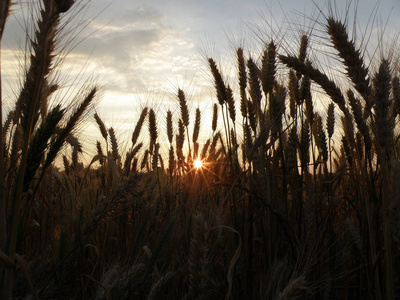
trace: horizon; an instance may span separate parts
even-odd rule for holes
[[[352,23],[355,16],[358,39],[363,33],[362,28],[375,39],[384,31],[390,37],[396,35],[400,24],[393,16],[400,12],[400,3],[393,1],[383,3],[379,1],[368,1],[360,5],[357,0],[343,4],[315,3],[303,0],[292,5],[289,1],[282,1],[278,4],[273,1],[252,1],[244,3],[239,1],[201,2],[194,1],[185,4],[175,0],[164,5],[162,1],[138,1],[129,4],[122,1],[91,1],[83,7],[76,19],[83,23],[81,31],[71,43],[71,51],[66,58],[63,69],[59,75],[62,83],[71,84],[60,99],[73,96],[79,87],[87,81],[98,82],[102,88],[102,95],[96,110],[107,126],[115,129],[119,142],[129,148],[129,137],[144,105],[157,111],[178,110],[176,91],[181,87],[189,100],[191,117],[198,106],[209,117],[216,98],[206,58],[211,57],[215,59],[228,83],[236,90],[235,57],[234,49],[241,46],[246,53],[256,52],[272,39],[276,40],[279,47],[290,47],[291,42],[297,45],[300,34],[310,32],[309,28],[322,16],[321,12],[349,18],[347,22]],[[6,25],[3,46],[3,57],[7,58],[3,66],[3,80],[7,83],[4,94],[5,102],[11,108],[18,92],[18,79],[21,75],[21,67],[22,53],[18,56],[16,51],[25,37],[23,25],[29,22],[26,12],[27,4],[24,9],[17,4]],[[82,135],[87,153],[90,157],[100,134],[92,115],[88,115]],[[289,43],[285,38],[286,45],[281,45],[283,37],[289,36]],[[160,125],[164,125],[164,116],[159,116]],[[355,41],[359,46],[360,40]]]

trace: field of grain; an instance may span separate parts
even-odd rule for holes
[[[345,78],[338,80],[328,71],[319,67],[324,54],[310,55],[315,32],[299,35],[296,49],[287,52],[272,40],[265,41],[265,49],[257,54],[238,47],[235,53],[237,80],[231,87],[225,80],[224,71],[212,57],[208,58],[209,71],[215,88],[212,119],[203,118],[202,111],[189,103],[184,89],[176,89],[176,104],[179,115],[145,106],[135,123],[128,149],[122,149],[115,129],[106,124],[93,108],[98,96],[98,87],[85,85],[74,98],[74,105],[67,107],[50,100],[60,87],[54,74],[57,70],[58,40],[65,29],[62,20],[75,1],[68,0],[43,0],[34,21],[34,35],[30,40],[28,67],[14,108],[5,114],[0,101],[0,299],[395,299],[399,298],[400,238],[400,185],[399,136],[400,92],[399,67],[395,56],[376,55],[373,63],[366,61],[357,41],[349,36],[347,22],[327,15],[320,25]],[[79,135],[84,116],[93,117],[98,126],[97,150],[88,166],[80,160],[83,150]],[[0,30],[2,34],[10,10],[11,1],[0,1]],[[316,94],[323,95],[324,105],[317,104]],[[61,152],[68,145],[71,151]]]

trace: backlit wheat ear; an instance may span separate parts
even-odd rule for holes
[[[149,115],[149,119],[148,123],[150,138],[150,151],[152,152],[157,140],[157,135],[158,137],[156,118],[155,113],[153,109],[150,109]]]
[[[104,154],[100,141],[98,141],[96,142],[97,156],[98,154],[101,158]],[[99,160],[100,165],[103,165],[104,160],[102,158],[100,159]]]
[[[327,19],[327,31],[330,36],[333,46],[337,50],[339,55],[342,59],[348,75],[352,81],[356,89],[362,96],[366,102],[369,108],[371,107],[369,101],[369,97],[371,89],[368,77],[368,69],[364,65],[363,59],[359,50],[356,50],[354,42],[350,40],[347,33],[346,26],[341,22],[334,19],[331,17]]]
[[[301,60],[299,61],[305,62],[307,57],[307,53],[309,44],[309,37],[306,35],[302,35],[301,39],[300,40],[300,44],[298,58]],[[299,80],[301,78],[303,74],[299,73],[301,72],[296,72],[296,76]]]
[[[246,110],[247,102],[246,90],[247,84],[247,77],[245,59],[243,53],[243,49],[239,48],[237,50],[237,60],[239,75],[240,98],[241,99],[240,103],[240,107],[241,113],[243,118],[246,118],[247,114],[247,108]]]
[[[112,155],[115,161],[119,161],[120,160],[120,156],[118,146],[118,144],[114,129],[112,127],[110,128],[109,129],[109,133],[111,145],[112,153]]]
[[[314,116],[314,125],[313,132],[316,144],[321,152],[324,161],[326,162],[328,158],[328,153],[326,139],[325,131],[323,129],[321,116],[317,113]]]
[[[138,159],[136,156],[133,160],[131,167],[130,173],[131,172],[137,172],[138,160]]]
[[[193,143],[196,143],[198,139],[199,135],[200,129],[201,113],[199,108],[197,108],[196,111],[195,117],[195,121],[194,126],[192,139]]]
[[[260,72],[257,66],[253,60],[254,59],[250,58],[247,63],[249,74],[250,96],[252,101],[254,112],[258,117],[261,107],[261,102],[262,96],[259,78],[259,74]],[[250,107],[248,113],[251,114]]]
[[[255,112],[254,113],[255,108],[252,101],[249,100],[247,105],[248,109],[248,115],[250,123],[250,125],[254,133],[256,133],[257,129],[257,118]]]
[[[138,152],[139,154],[139,152],[143,146],[143,143],[140,143],[138,144],[134,147],[130,153],[131,153],[132,157],[135,157]]]
[[[311,97],[311,83],[310,79],[307,75],[303,77],[301,83],[299,95],[300,99],[300,103],[302,103],[308,98],[306,97]]]
[[[253,148],[253,140],[250,127],[248,124],[244,124],[244,140],[245,140],[243,152],[243,161],[248,161],[250,157],[250,154]]]
[[[233,96],[233,92],[229,85],[227,88],[227,101],[229,113],[229,116],[233,123],[234,124],[235,124],[236,112],[235,106],[235,102]]]
[[[308,171],[307,167],[310,159],[309,151],[310,147],[310,129],[309,124],[307,120],[304,120],[303,124],[302,122],[301,133],[300,147],[299,151],[300,151],[299,155],[301,163],[302,170],[306,172]]]
[[[63,146],[65,141],[68,136],[73,130],[78,123],[80,119],[90,105],[96,97],[97,92],[97,88],[93,87],[87,94],[84,99],[79,106],[72,115],[67,122],[64,128],[63,127],[55,140],[51,145],[44,164],[44,169],[46,168],[53,162],[62,146]]]
[[[355,122],[359,131],[362,133],[364,139],[364,143],[366,148],[366,150],[368,153],[372,146],[372,142],[369,129],[365,120],[363,116],[362,107],[360,101],[356,99],[352,91],[350,89],[347,93],[347,97],[349,101],[351,107]]]
[[[270,114],[270,118],[272,121],[271,136],[276,137],[277,135],[280,131],[282,127],[282,121],[285,110],[286,90],[282,85],[276,84],[275,87],[275,91],[274,95],[270,98],[269,107]]]
[[[286,166],[289,173],[297,174],[297,151],[299,142],[298,140],[297,131],[295,126],[293,126],[289,132],[289,136],[286,149]]]
[[[395,75],[392,81],[392,92],[393,112],[392,117],[393,119],[397,117],[396,116],[400,114],[400,84],[399,77]]]
[[[213,158],[215,154],[216,150],[216,148],[218,141],[219,140],[221,135],[220,132],[217,132],[214,136],[212,140],[211,144],[209,148],[209,157],[212,157]],[[212,160],[211,158],[210,160]]]
[[[375,114],[374,123],[376,132],[376,136],[375,141],[377,141],[380,148],[383,149],[389,149],[387,148],[393,141],[393,127],[394,125],[392,121],[389,117],[390,99],[391,81],[390,68],[388,60],[382,60],[378,71],[374,77],[373,84],[374,88],[373,92],[374,100],[374,106]]]
[[[24,185],[23,191],[25,192],[28,190],[29,186],[33,179],[35,174],[39,167],[39,166],[43,159],[46,150],[48,146],[49,140],[54,133],[57,127],[57,125],[63,116],[65,111],[58,106],[56,106],[47,116],[47,117],[36,131],[31,141],[28,153],[27,160],[27,167],[25,172]]]
[[[302,74],[307,76],[321,86],[330,97],[339,107],[345,115],[349,115],[348,109],[345,104],[345,99],[341,91],[334,82],[329,79],[325,74],[321,72],[317,69],[312,66],[310,62],[305,63],[301,61],[296,57],[292,56],[286,56],[280,55],[279,57],[282,62],[289,67],[294,69]]]
[[[137,152],[139,151],[142,146],[142,143],[140,143],[140,144],[130,151],[127,152],[125,157],[124,168],[123,167],[125,174],[128,176],[130,174],[131,170],[132,161]],[[139,146],[141,147],[138,147]]]
[[[220,105],[222,106],[225,102],[227,98],[226,89],[226,87],[221,74],[216,65],[215,61],[211,58],[208,59],[210,69],[214,79],[214,83],[217,94],[217,98]]]
[[[148,108],[146,106],[142,111],[139,118],[137,122],[134,130],[132,136],[132,145],[134,146],[136,143],[138,139],[143,125],[148,112]]]
[[[149,151],[150,150],[146,149],[143,156],[140,168],[142,170],[147,166],[148,162]]]
[[[353,119],[354,118],[343,116],[341,118],[342,127],[346,138],[348,143],[349,143],[349,147],[353,150],[355,145],[355,139],[354,135],[355,131]]]
[[[160,146],[159,143],[156,143],[154,149],[154,151],[152,159],[152,170],[155,171],[157,169],[159,160],[159,150]]]
[[[107,142],[108,134],[106,127],[104,123],[97,113],[95,113],[94,116],[96,122],[100,130],[102,136]]]
[[[168,170],[169,168],[169,172],[172,176],[173,171],[174,172],[176,165],[174,153],[174,149],[172,145],[171,144],[169,151],[169,165]]]
[[[216,104],[214,104],[213,108],[212,125],[212,129],[213,133],[216,131],[218,119],[218,105]]]
[[[20,119],[24,134],[23,141],[21,145],[21,156],[16,183],[11,202],[12,204],[9,221],[10,225],[7,232],[7,237],[5,237],[5,225],[2,220],[0,231],[1,233],[0,244],[7,254],[13,257],[15,253],[17,245],[17,240],[21,239],[18,229],[20,222],[21,204],[23,196],[24,182],[24,177],[27,165],[27,160],[29,144],[39,116],[40,105],[45,92],[45,87],[49,85],[49,80],[51,72],[57,33],[60,16],[56,6],[52,1],[46,1],[40,6],[39,16],[34,29],[34,38],[30,39],[31,46],[30,61],[29,69],[25,73],[25,77],[22,89],[16,103],[15,113],[15,119]],[[11,298],[12,283],[14,274],[12,270],[3,271],[3,280],[0,287],[2,298]],[[2,189],[0,201],[1,218],[5,220],[7,214]],[[2,6],[1,17],[6,18],[9,9],[9,5],[8,1],[2,1]],[[1,173],[0,177],[2,187],[4,187],[4,170],[3,165],[4,157],[1,157],[2,163],[0,163]],[[60,143],[56,152],[51,152],[54,147],[50,149],[50,154],[57,154],[59,149],[63,144],[68,133]],[[3,146],[1,141],[0,146],[0,155],[3,156]],[[1,123],[0,127],[3,127],[2,113],[0,119]],[[55,158],[48,155],[46,160],[50,157],[52,162]],[[43,171],[48,166],[45,161]],[[0,25],[4,26],[5,18]],[[0,102],[0,110],[4,109]],[[7,239],[7,246],[5,246],[5,239]],[[1,30],[1,34],[3,34],[4,27]],[[2,130],[1,128],[0,134],[2,137]]]
[[[293,119],[296,117],[297,113],[297,105],[301,104],[300,103],[300,101],[299,84],[298,79],[293,70],[289,70],[289,91],[290,111],[290,115]]]
[[[172,113],[169,109],[167,112],[166,122],[167,124],[167,133],[168,139],[170,144],[172,144],[174,132],[173,131],[172,114]]]
[[[233,147],[235,150],[238,146],[236,135],[235,131],[232,127],[230,134],[230,139]]]
[[[185,127],[182,120],[180,119],[179,118],[178,127],[178,133],[176,137],[176,153],[179,160],[183,160],[184,159],[183,154],[183,146],[185,138]]]
[[[266,98],[268,93],[272,92],[273,86],[275,80],[276,68],[276,48],[275,44],[271,41],[268,45],[266,50],[264,52],[262,59],[262,64],[261,75],[262,87]]]
[[[335,108],[333,103],[330,103],[328,107],[327,116],[327,128],[328,138],[331,139],[333,135],[334,131],[335,123],[335,113],[334,108]]]
[[[299,60],[304,62],[306,59],[307,55],[307,51],[308,47],[309,39],[307,35],[302,35],[300,41],[299,53],[298,58],[301,59]]]
[[[42,98],[46,93],[45,89],[50,83],[48,82],[52,67],[53,60],[55,56],[53,55],[56,43],[57,33],[60,17],[59,11],[53,1],[44,1],[40,11],[40,19],[37,24],[35,32],[35,38],[31,40],[31,44],[33,51],[30,57],[30,64],[29,69],[26,74],[25,80],[16,105],[17,110],[21,109],[21,123],[25,131],[32,131],[38,118],[41,101],[47,101]]]
[[[181,118],[185,127],[188,127],[189,123],[189,112],[185,95],[183,91],[184,90],[179,89],[178,92],[178,96],[181,113]]]

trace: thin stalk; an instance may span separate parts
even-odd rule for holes
[[[231,152],[231,144],[230,133],[229,116],[228,106],[226,104],[225,107],[225,112],[227,124],[228,134],[227,133],[228,140],[227,138],[228,150],[229,155],[230,157],[232,153]],[[226,131],[226,128],[225,129]]]
[[[226,124],[230,121],[228,121],[228,115],[227,118],[226,116],[227,120],[225,120],[225,117],[223,104],[221,104],[221,108],[223,120],[225,132],[226,137],[226,141],[228,145],[228,150],[230,154],[230,144],[229,146],[230,142],[228,141],[230,141],[229,136],[229,125]],[[228,131],[227,133],[227,129],[228,127]],[[231,159],[230,160],[231,162]]]
[[[389,180],[386,179],[390,177],[390,168],[387,161],[384,161],[382,168],[382,184],[383,182],[382,191],[383,189],[382,198],[382,209],[383,229],[383,233],[385,253],[384,252],[385,270],[386,295],[386,299],[391,300],[395,300],[394,283],[394,277],[393,266],[394,262],[393,255],[391,237],[391,225],[390,198],[389,189],[390,191]]]
[[[189,155],[188,158],[191,157],[192,157],[192,161],[193,160],[190,144],[190,139],[188,126],[184,126],[186,127],[187,138],[189,151]],[[189,160],[188,163],[190,163]]]
[[[0,220],[0,250],[4,251],[6,244],[6,208],[5,185],[5,165],[4,150],[3,129],[3,117],[2,94],[2,74],[1,69],[2,63],[1,51],[2,47],[1,43],[6,21],[7,17],[9,13],[10,1],[6,0],[0,4],[1,11],[0,22]]]
[[[5,167],[4,162],[5,164],[4,149],[3,129],[2,104],[2,90],[1,67],[1,38],[0,41],[0,248],[4,253],[6,242],[6,214],[5,191],[5,175],[4,171]]]

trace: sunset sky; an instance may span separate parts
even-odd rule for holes
[[[66,63],[72,68],[64,78],[78,84],[83,83],[86,77],[76,80],[71,79],[81,71],[99,82],[105,89],[97,110],[108,126],[113,126],[120,132],[131,132],[142,106],[149,105],[158,108],[160,112],[165,114],[167,109],[175,110],[179,107],[173,93],[179,87],[185,90],[190,98],[192,111],[199,106],[204,110],[211,107],[213,94],[211,77],[208,72],[205,56],[213,56],[222,68],[235,67],[234,47],[242,46],[249,51],[260,49],[261,38],[269,43],[270,37],[281,39],[283,35],[289,39],[298,36],[320,16],[319,8],[325,14],[329,13],[327,1],[314,0],[318,7],[310,0],[282,0],[278,1],[264,0],[245,1],[241,0],[171,0],[167,1],[145,0],[128,1],[124,0],[107,1],[103,0],[90,1],[81,13],[83,18],[90,21],[75,40],[76,47],[72,51]],[[17,5],[8,22],[3,44],[3,76],[6,85],[12,87],[5,91],[5,99],[11,103],[16,92],[16,80],[20,74],[15,54],[24,40],[24,25],[21,18],[23,10]],[[400,0],[387,0],[379,2],[368,0],[362,0],[358,6],[358,26],[365,29],[370,17],[374,18],[374,27],[368,30],[379,33],[389,16],[388,24],[385,32],[394,35],[400,28]],[[344,16],[346,8],[345,1],[330,1],[338,16]],[[353,1],[352,9],[357,1]]]

